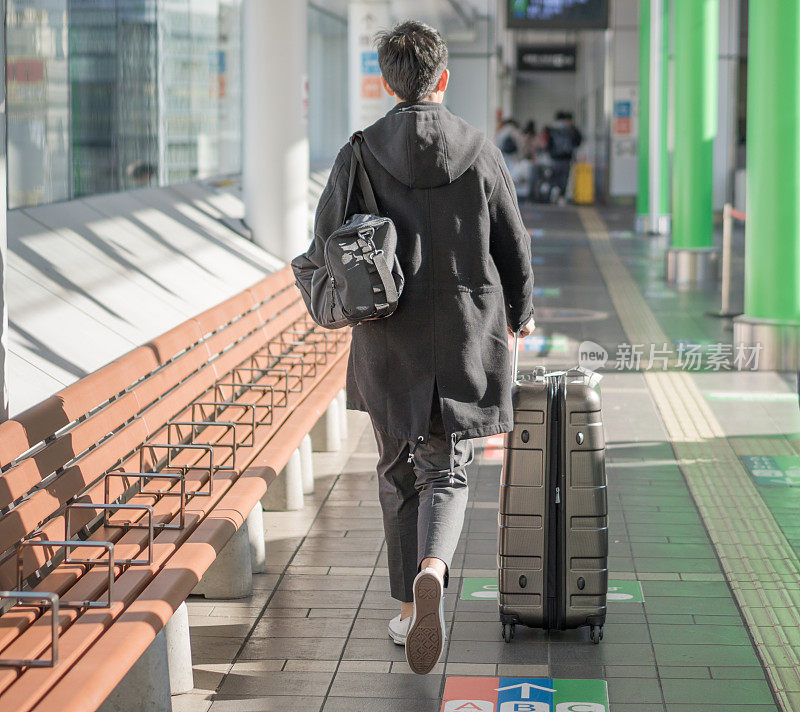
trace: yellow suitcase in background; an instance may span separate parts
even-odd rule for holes
[[[573,167],[573,178],[572,182],[573,186],[573,203],[581,205],[590,205],[594,203],[595,197],[594,184],[593,165],[586,163],[576,163]]]

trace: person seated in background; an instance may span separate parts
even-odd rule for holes
[[[555,115],[555,120],[547,129],[547,150],[553,162],[553,202],[564,203],[569,179],[570,170],[576,149],[581,145],[583,139],[581,133],[574,124],[572,112],[558,111]]]
[[[523,141],[523,150],[522,148],[523,157],[531,161],[535,161],[541,152],[545,150],[547,146],[547,137],[545,131],[538,133],[535,121],[529,120],[522,131]]]

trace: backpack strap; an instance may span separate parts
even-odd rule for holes
[[[359,131],[354,133],[350,140],[353,151],[351,160],[347,199],[345,209],[345,220],[348,216],[351,198],[356,177],[358,177],[360,189],[365,202],[365,207],[371,214],[378,215],[379,211],[373,190],[370,181],[363,164],[363,160],[361,150],[361,144],[363,141],[363,133]]]
[[[399,296],[397,289],[390,267],[387,265],[385,260],[372,260],[381,283],[388,304],[397,303]]]

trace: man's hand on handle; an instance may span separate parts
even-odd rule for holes
[[[524,338],[531,335],[535,329],[535,323],[534,319],[532,319],[520,329],[519,334],[519,338]],[[508,332],[510,336],[514,336],[514,331],[508,326]]]

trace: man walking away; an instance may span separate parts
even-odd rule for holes
[[[379,450],[377,470],[387,546],[391,596],[401,603],[401,613],[389,623],[389,634],[396,643],[405,644],[407,660],[414,673],[427,674],[439,660],[445,638],[442,599],[453,554],[461,532],[468,494],[466,469],[474,457],[471,439],[512,430],[511,379],[507,333],[529,334],[533,327],[531,245],[501,152],[477,130],[441,105],[449,80],[447,47],[437,31],[419,22],[408,21],[378,35],[377,46],[384,87],[398,102],[387,115],[363,131],[362,156],[382,216],[393,219],[398,233],[397,253],[406,281],[395,313],[386,318],[361,322],[353,328],[347,378],[348,407],[369,412]],[[340,151],[317,210],[314,240],[303,260],[316,267],[324,265],[325,238],[344,222],[352,148],[349,143]],[[360,193],[353,213],[366,211]]]
[[[555,122],[548,127],[548,151],[553,161],[553,182],[559,193],[552,198],[563,204],[568,184],[571,165],[575,151],[582,144],[582,135],[573,122],[573,116],[570,112],[558,111],[555,116]]]

